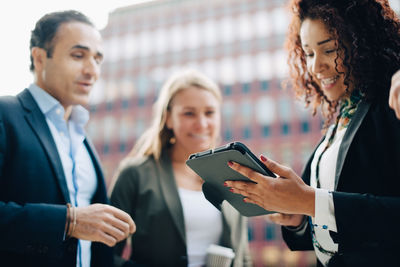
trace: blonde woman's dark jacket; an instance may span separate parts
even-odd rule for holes
[[[183,211],[173,173],[172,165],[167,153],[162,153],[160,160],[156,162],[153,157],[136,159],[121,171],[112,193],[111,200],[112,204],[130,214],[136,223],[137,230],[131,239],[132,252],[130,261],[126,261],[119,257],[125,245],[125,241],[116,245],[116,266],[136,266],[141,263],[145,266],[187,266],[188,262]],[[223,228],[220,245],[233,248],[236,257],[232,267],[252,266],[248,245],[247,219],[243,217],[228,203],[222,204]]]

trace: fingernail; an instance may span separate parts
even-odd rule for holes
[[[263,155],[261,153],[260,157],[261,161],[266,162],[267,162],[267,158]]]
[[[245,197],[244,199],[243,197],[243,202],[247,202]]]
[[[230,192],[234,192],[234,189],[232,188],[229,189]]]
[[[228,164],[231,168],[233,166],[233,162],[232,161],[228,161]]]
[[[226,187],[228,187],[227,181],[226,183],[225,181],[223,185]]]

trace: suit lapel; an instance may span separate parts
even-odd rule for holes
[[[28,123],[39,140],[48,156],[48,159],[52,168],[54,172],[62,193],[65,201],[69,204],[70,200],[69,195],[63,168],[62,163],[59,156],[56,145],[49,129],[45,118],[29,91],[25,89],[25,90],[18,95],[19,100],[26,111],[25,118]]]
[[[171,163],[169,159],[166,151],[163,151],[159,164],[161,164],[161,168],[157,168],[159,172],[158,178],[161,187],[162,195],[164,199],[170,213],[173,221],[184,244],[186,244],[185,226],[184,224],[183,209],[180,201],[179,194],[177,188]]]
[[[100,163],[100,161],[93,144],[92,143],[88,138],[85,138],[84,143],[85,146],[89,154],[95,170],[98,184],[96,192],[91,201],[91,203],[98,203],[96,202],[105,203],[109,203],[107,196],[107,192],[103,172]]]
[[[339,182],[339,178],[342,170],[347,153],[354,137],[363,120],[369,109],[371,104],[365,101],[361,101],[346,131],[340,146],[336,165],[335,182],[335,190],[336,190]]]

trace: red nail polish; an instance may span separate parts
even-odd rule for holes
[[[232,192],[235,190],[232,188],[230,188],[229,191]]]
[[[233,162],[232,161],[228,161],[228,165],[231,166],[233,166]]]
[[[223,185],[226,187],[228,187],[228,185],[225,181]]]
[[[243,197],[243,202],[247,203],[245,202],[247,202],[245,197],[244,199]]]
[[[264,155],[260,155],[260,157],[261,161],[266,162],[267,160],[267,159]]]

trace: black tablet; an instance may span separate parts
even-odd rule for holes
[[[237,142],[233,142],[214,149],[192,154],[186,162],[186,164],[198,174],[205,182],[203,186],[203,190],[207,199],[213,204],[216,205],[220,204],[223,200],[226,200],[244,216],[255,216],[273,213],[264,209],[257,205],[250,203],[245,203],[243,200],[243,196],[230,192],[228,188],[223,185],[225,180],[234,180],[251,181],[246,177],[231,169],[228,165],[228,161],[233,161],[239,163],[267,176],[275,177],[274,173],[265,166],[243,143]]]

